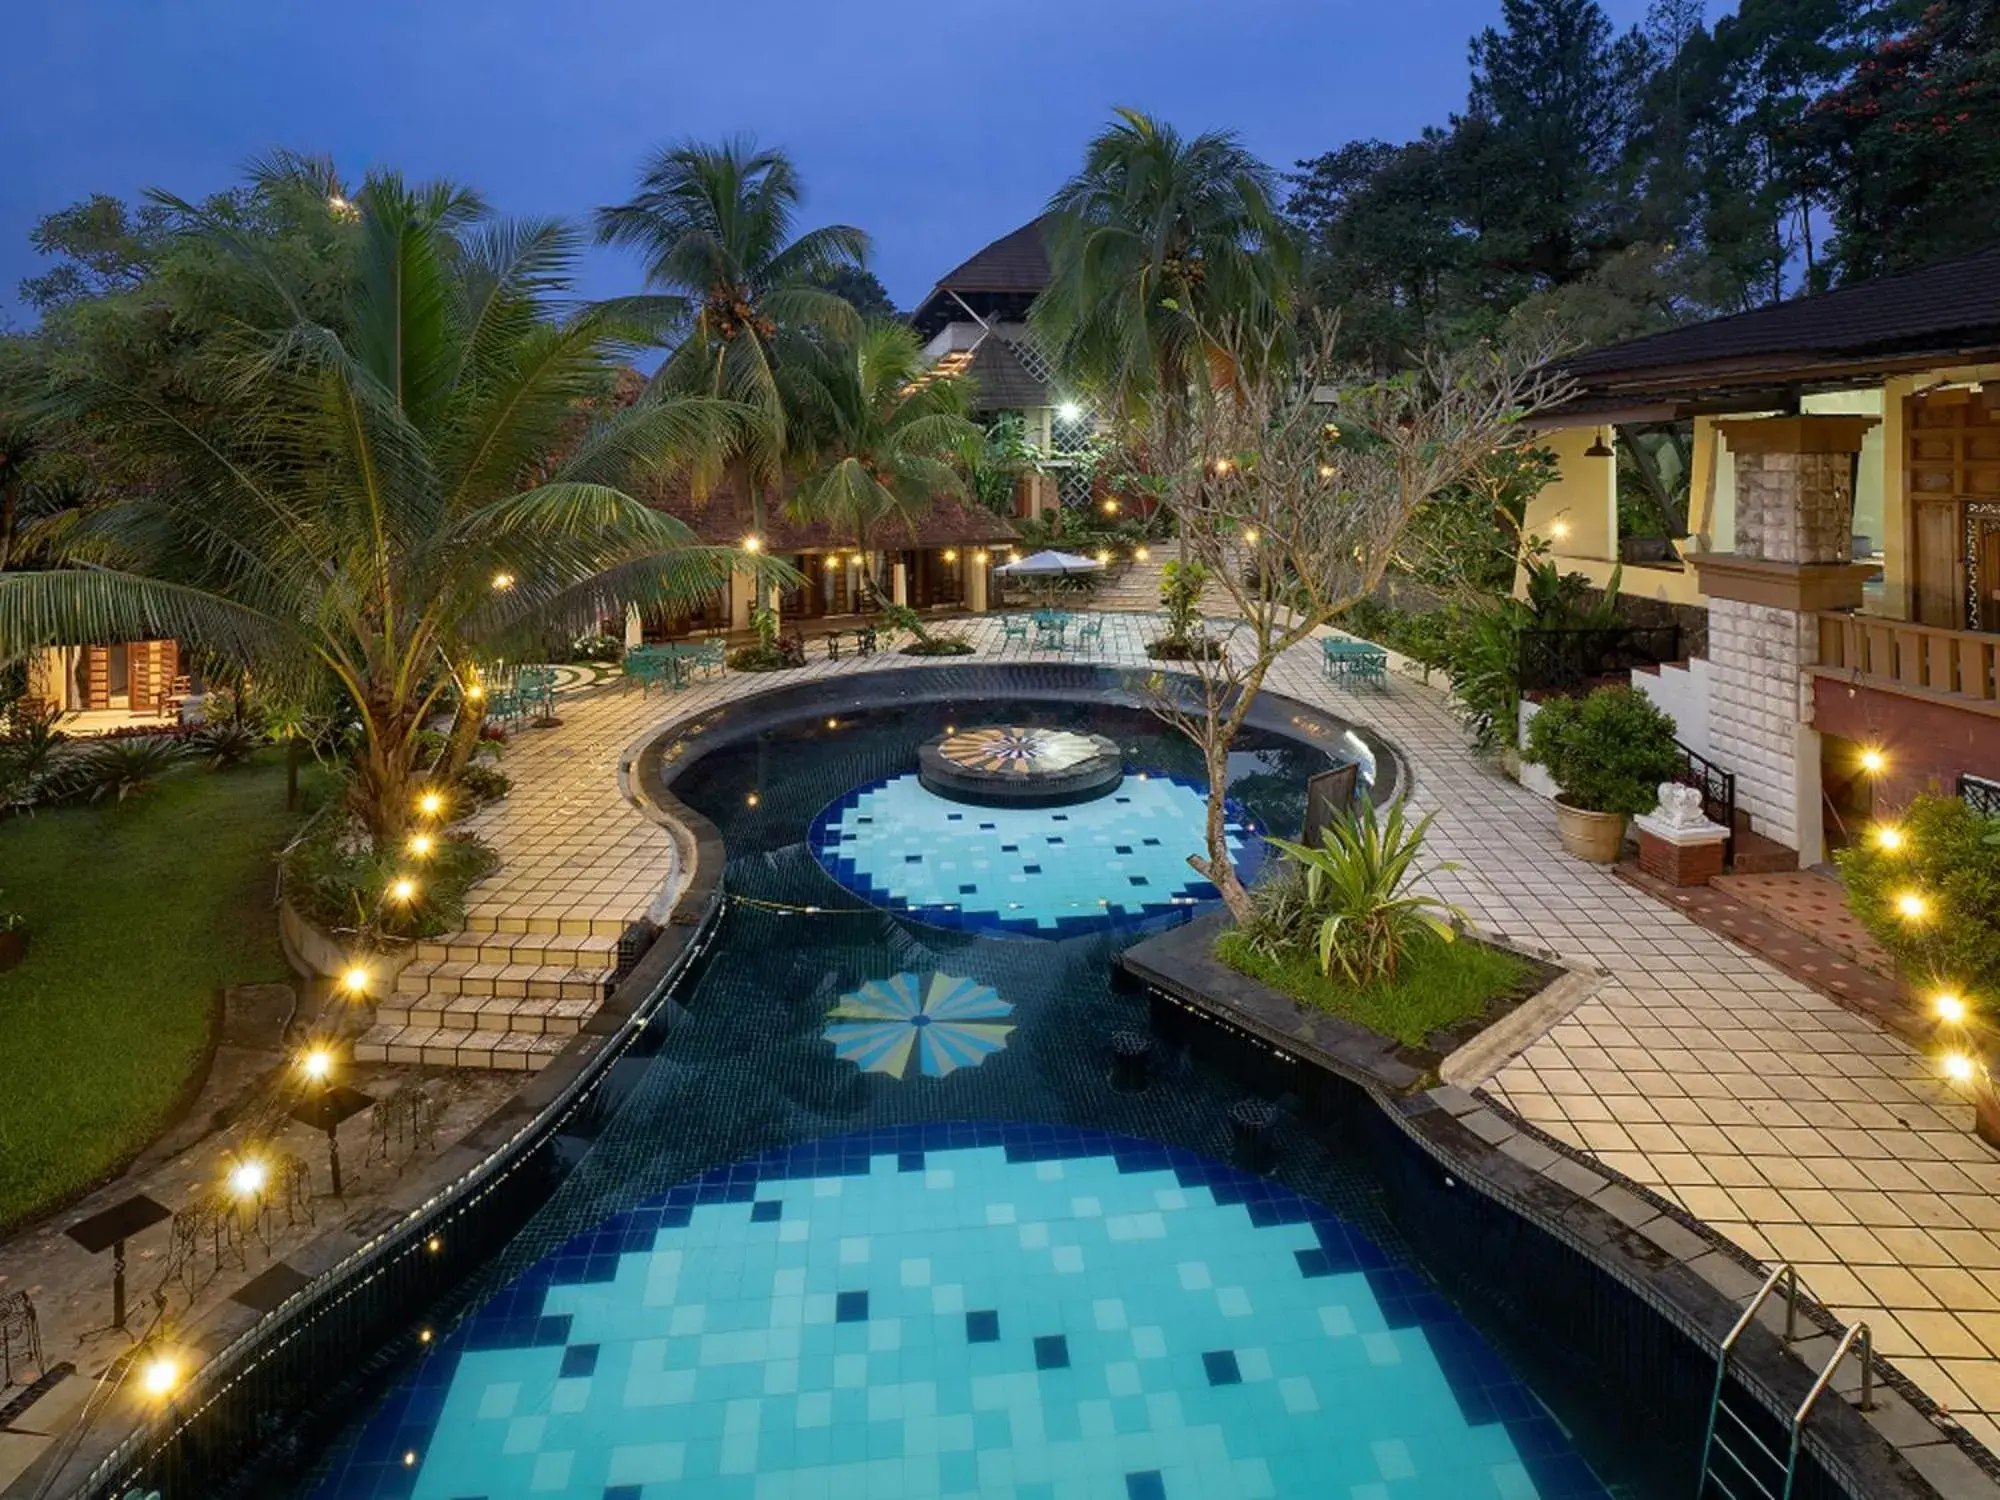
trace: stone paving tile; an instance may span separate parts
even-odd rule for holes
[[[1790,1258],[1813,1293],[1843,1319],[1868,1319],[1884,1352],[1990,1447],[2000,1443],[2000,1164],[1970,1131],[1971,1108],[1912,1047],[1626,882],[1561,853],[1549,805],[1467,752],[1460,727],[1441,693],[1393,673],[1386,686],[1337,686],[1322,679],[1316,642],[1279,662],[1268,686],[1350,717],[1396,744],[1410,765],[1412,805],[1435,816],[1433,852],[1462,865],[1434,882],[1485,931],[1605,972],[1599,991],[1488,1081],[1488,1092],[1516,1114],[1697,1215],[1759,1259]],[[520,734],[503,762],[517,789],[477,825],[502,850],[505,868],[475,895],[474,921],[622,922],[644,913],[676,880],[672,839],[622,798],[615,779],[620,755],[644,734],[718,702],[817,678],[931,664],[881,653],[770,675],[727,674],[660,697],[603,688],[563,702],[563,729]],[[1157,617],[1106,613],[1102,648],[1085,659],[1004,640],[997,615],[960,622],[983,660],[1074,660],[1144,666]]]

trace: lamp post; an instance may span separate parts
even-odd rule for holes
[[[341,1123],[371,1106],[375,1100],[359,1090],[333,1081],[334,1055],[326,1046],[313,1046],[300,1058],[300,1068],[308,1083],[308,1092],[290,1111],[291,1117],[303,1124],[323,1131],[327,1141],[331,1196],[344,1198],[344,1189],[337,1131]]]

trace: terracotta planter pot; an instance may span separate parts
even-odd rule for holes
[[[23,928],[0,931],[0,971],[10,970],[20,964],[25,958],[28,944],[28,932]]]
[[[1628,821],[1626,815],[1588,811],[1569,805],[1566,799],[1558,798],[1556,802],[1559,837],[1566,851],[1575,857],[1599,863],[1615,863],[1621,851]]]

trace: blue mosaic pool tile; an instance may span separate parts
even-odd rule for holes
[[[751,1218],[755,1222],[773,1222],[781,1219],[783,1208],[782,1201],[775,1199],[757,1201],[752,1208]]]
[[[600,1347],[594,1343],[566,1346],[559,1374],[563,1378],[587,1377],[595,1373]]]
[[[1604,1500],[1605,1492],[1556,1424],[1483,1340],[1426,1287],[1345,1222],[1275,1184],[1179,1149],[1064,1126],[955,1123],[888,1127],[774,1151],[706,1173],[556,1249],[442,1341],[322,1490],[322,1500],[459,1500],[466,1495],[736,1493],[867,1494],[926,1500],[1004,1490],[1017,1496],[1123,1493],[1165,1500],[1260,1500],[1305,1493],[1372,1500]],[[555,1273],[613,1243],[633,1244],[610,1281],[562,1281]],[[778,1202],[801,1237],[782,1240],[757,1203]],[[1017,1316],[1039,1335],[1001,1337]],[[598,1349],[585,1379],[581,1350]]]

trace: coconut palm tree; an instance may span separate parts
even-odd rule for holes
[[[789,423],[779,378],[781,332],[812,328],[851,338],[861,320],[845,299],[815,283],[864,266],[869,238],[858,228],[837,224],[794,233],[803,186],[787,154],[740,137],[717,145],[685,143],[660,149],[646,162],[634,197],[596,213],[598,240],[639,250],[653,296],[625,302],[625,313],[645,316],[673,348],[657,380],[666,389],[732,399],[754,408],[760,417],[734,464],[748,491],[757,532],[765,530],[764,496],[780,477],[789,449]]]
[[[969,394],[958,378],[929,376],[918,335],[900,322],[868,321],[853,338],[799,339],[783,371],[787,403],[798,415],[801,441],[811,444],[813,456],[787,507],[796,519],[827,522],[836,535],[851,538],[866,560],[886,530],[904,529],[914,536],[919,519],[938,495],[964,498],[969,492],[959,466],[983,441],[984,433],[968,416]]]
[[[1275,323],[1289,313],[1300,261],[1294,239],[1273,204],[1274,175],[1230,133],[1210,132],[1190,138],[1136,110],[1119,109],[1117,122],[1089,143],[1082,168],[1052,197],[1047,231],[1051,279],[1031,311],[1031,327],[1056,366],[1117,416],[1130,417],[1155,393],[1183,391],[1212,353],[1195,334],[1197,325],[1215,328],[1230,322]]]
[[[71,418],[162,481],[91,510],[63,536],[62,566],[0,577],[0,661],[43,645],[173,637],[246,669],[280,696],[334,683],[360,725],[351,806],[380,847],[399,843],[411,824],[426,724],[455,701],[454,754],[468,751],[478,728],[477,664],[560,627],[579,630],[628,604],[683,600],[727,578],[736,554],[698,545],[683,525],[644,506],[619,486],[633,468],[713,455],[750,415],[726,402],[652,395],[619,409],[609,400],[625,330],[607,311],[562,302],[582,237],[560,221],[495,222],[472,195],[445,185],[414,187],[383,173],[350,196],[329,190],[327,210],[347,224],[340,265],[299,268],[206,210],[175,202],[185,233],[256,268],[283,307],[305,306],[297,277],[347,276],[338,327],[300,314],[259,328],[216,314],[212,376],[226,400],[178,406],[105,378],[82,378],[63,393]]]

